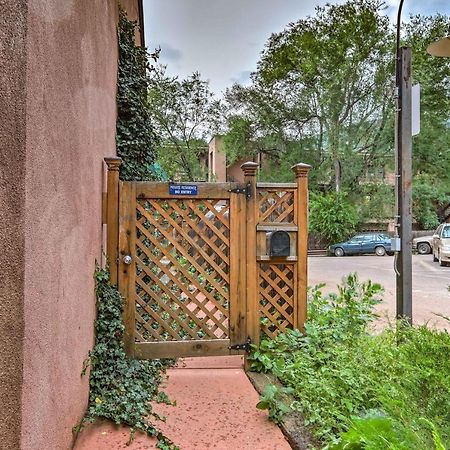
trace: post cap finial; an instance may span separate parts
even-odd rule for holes
[[[241,165],[241,169],[243,170],[245,176],[255,176],[256,174],[256,172],[259,166],[259,164],[255,162],[251,161],[247,161]]]
[[[303,163],[299,163],[291,167],[291,170],[293,170],[295,174],[296,178],[303,177],[307,177],[310,169],[311,169],[311,166],[307,164]]]
[[[118,171],[121,164],[122,163],[122,159],[121,158],[116,156],[111,156],[113,157],[105,157],[104,160],[108,167],[108,171]]]

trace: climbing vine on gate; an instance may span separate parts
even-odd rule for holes
[[[96,282],[96,292],[98,316],[95,322],[96,342],[94,347],[84,365],[82,375],[90,366],[90,383],[89,405],[86,415],[76,431],[80,429],[83,424],[93,421],[98,418],[106,418],[117,424],[124,424],[131,428],[131,440],[136,429],[158,438],[158,448],[167,449],[176,449],[173,443],[152,423],[152,419],[157,420],[164,420],[152,408],[153,401],[171,404],[165,393],[159,390],[166,367],[170,364],[171,360],[150,360],[142,361],[128,358],[125,352],[123,341],[124,327],[122,319],[123,305],[123,299],[116,287],[110,283],[109,272],[96,266],[94,277]]]
[[[149,55],[145,48],[136,45],[135,38],[136,22],[128,20],[124,10],[120,7],[119,14],[118,34],[119,48],[118,77],[117,96],[117,106],[118,114],[117,119],[116,142],[118,156],[122,158],[123,162],[120,169],[121,178],[128,181],[135,180],[145,181],[159,179],[154,167],[154,163],[156,159],[156,149],[159,139],[153,128],[151,111],[148,99],[149,81],[149,72],[153,69],[149,62],[149,57],[156,61],[159,55],[159,49]]]
[[[73,430],[79,432],[84,424],[99,418],[109,419],[115,423],[129,426],[131,430],[130,443],[133,438],[135,431],[139,430],[158,439],[157,448],[169,450],[178,448],[154,425],[153,420],[165,420],[153,411],[152,402],[171,403],[166,394],[159,390],[166,368],[173,362],[169,360],[150,360],[142,361],[128,358],[123,344],[124,326],[122,317],[124,301],[116,286],[111,285],[109,271],[96,265],[94,276],[96,282],[97,318],[94,324],[96,336],[96,342],[83,366],[82,375],[90,368],[89,384],[90,388],[88,409],[84,418]],[[146,50],[136,45],[134,41],[136,23],[128,20],[125,11],[120,8],[118,31],[119,51],[117,103],[118,107],[117,132],[117,152],[123,161],[121,167],[121,178],[125,180],[149,180],[159,178],[153,167],[156,156],[155,148],[157,139],[152,127],[150,111],[147,99],[148,85],[148,72],[151,68]],[[157,60],[157,51],[152,57]]]

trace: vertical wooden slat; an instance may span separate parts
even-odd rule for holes
[[[107,203],[108,199],[107,192],[102,192],[102,225],[106,225],[107,223]]]
[[[246,199],[244,195],[232,193],[230,199],[230,299],[230,337],[231,345],[241,344],[247,340],[246,329],[246,234],[245,230],[246,226]]]
[[[298,257],[296,275],[296,286],[297,292],[295,296],[296,302],[294,305],[294,328],[298,328],[303,330],[307,315],[307,258],[308,236],[308,174],[311,166],[300,163],[292,167],[296,177],[297,183],[297,222],[298,226],[297,247]]]
[[[292,324],[293,329],[303,329],[303,325],[306,320],[307,313],[302,308],[303,299],[301,295],[301,288],[300,283],[301,275],[298,274],[302,271],[302,261],[300,255],[301,228],[299,223],[301,219],[300,214],[301,207],[300,200],[300,194],[298,186],[298,178],[296,178],[297,183],[297,187],[294,193],[294,210],[293,221],[297,226],[297,230],[295,242],[295,253],[297,256],[297,260],[294,265],[293,270],[293,301]],[[307,275],[305,275],[305,276],[307,280]]]
[[[246,207],[246,289],[247,314],[247,334],[250,338],[253,344],[258,345],[260,340],[259,311],[258,282],[258,276],[256,256],[256,237],[257,209],[258,203],[256,185],[256,172],[259,165],[254,162],[246,162],[241,167],[244,173],[244,183],[250,187],[250,198],[247,198]]]
[[[135,348],[135,294],[136,260],[136,194],[135,183],[129,182],[120,183],[120,209],[119,232],[119,259],[118,282],[120,292],[125,300],[123,315],[123,319],[125,328],[124,339],[125,350],[129,356],[133,357]],[[127,265],[124,259],[127,256],[131,257],[131,263]]]
[[[109,266],[111,280],[112,284],[116,285],[118,280],[117,275],[118,228],[119,214],[119,168],[122,161],[121,158],[115,157],[108,157],[104,159],[108,167],[107,188],[107,210],[106,214],[107,230],[107,255]]]

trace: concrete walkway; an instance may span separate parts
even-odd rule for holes
[[[259,397],[244,372],[242,366],[242,356],[194,358],[179,360],[177,367],[168,370],[169,378],[165,390],[172,400],[176,400],[177,406],[156,405],[155,410],[167,416],[167,421],[157,425],[183,450],[287,450],[291,448],[277,426],[267,420],[267,411],[257,410],[255,406]],[[136,434],[136,438],[130,446],[125,446],[129,436],[128,429],[103,422],[88,427],[82,431],[75,446],[75,450],[109,450],[127,448],[131,450],[155,449],[155,441],[142,434]]]

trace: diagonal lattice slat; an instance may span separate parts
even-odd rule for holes
[[[259,289],[260,319],[262,332],[271,338],[275,338],[278,333],[293,328],[294,318],[293,297],[294,299],[294,266],[291,264],[260,264],[259,273]]]
[[[229,334],[229,232],[229,203],[224,200],[188,200],[172,199],[164,200],[138,199],[136,205],[136,281],[135,285],[136,321],[136,338],[137,342],[168,340],[168,341],[210,339],[227,339]]]
[[[289,223],[295,223],[294,216],[294,198],[295,196],[294,191],[274,191],[258,190],[259,210],[259,222],[269,222],[274,223],[278,222]]]

